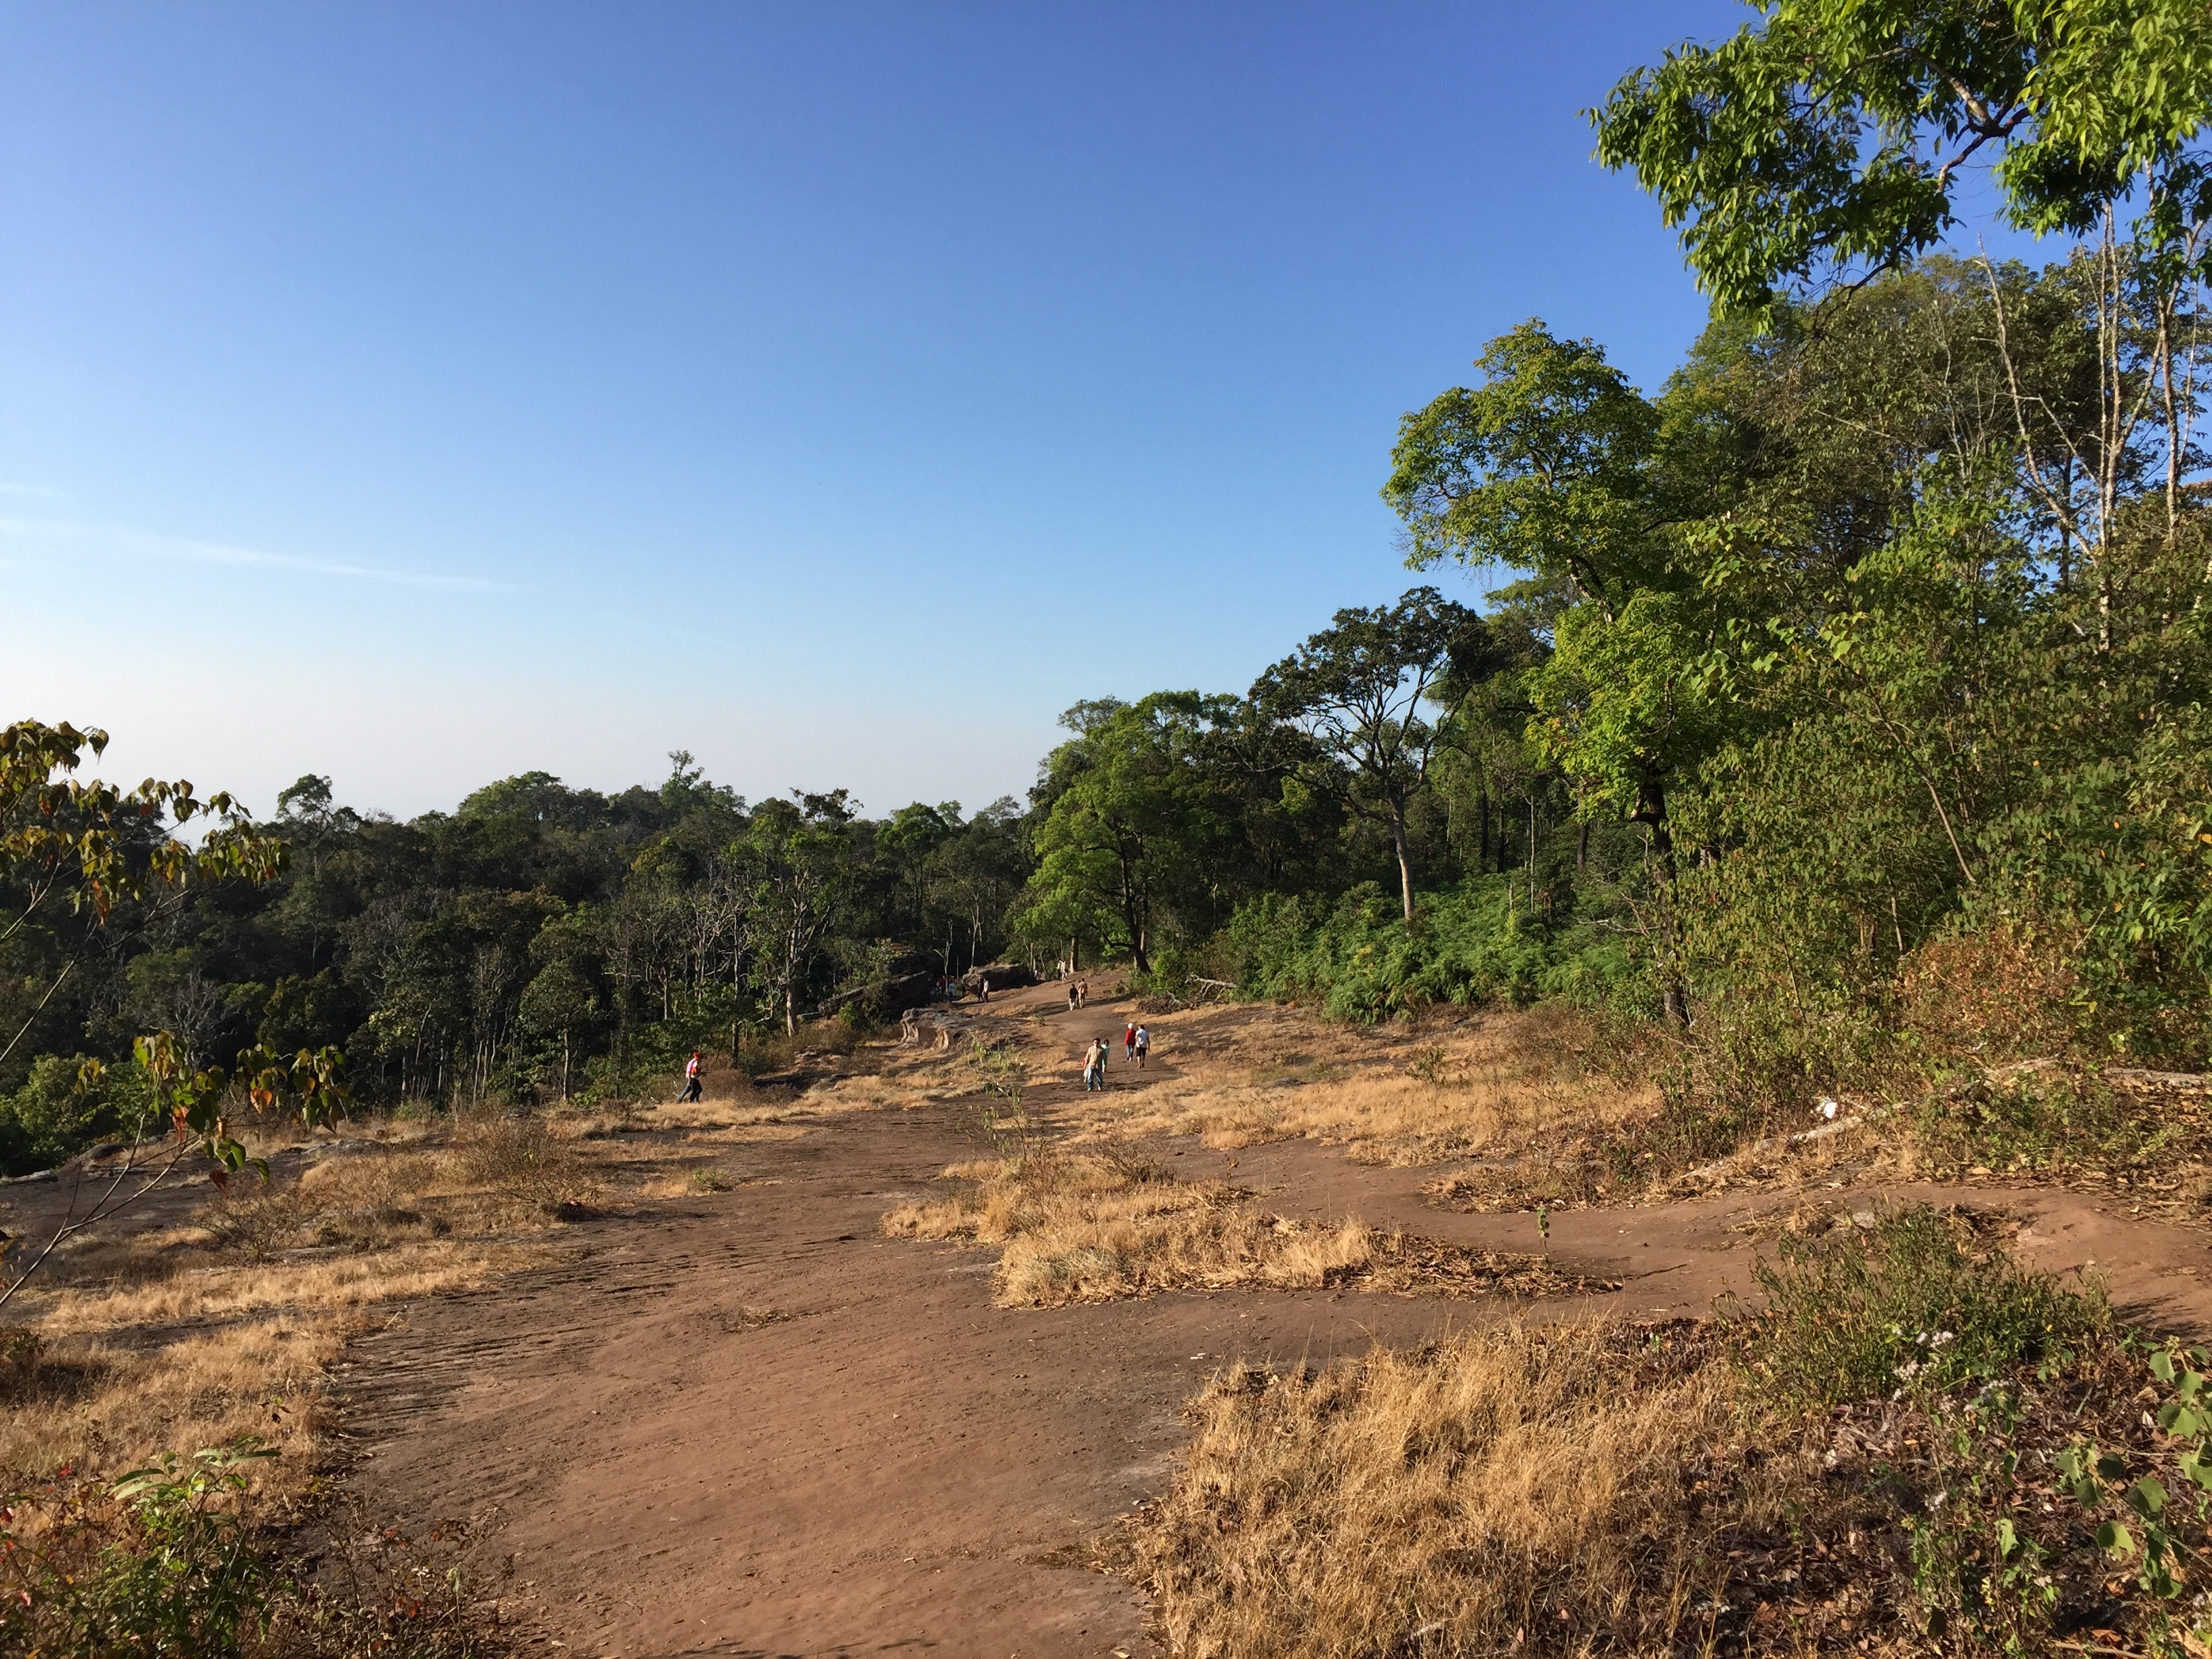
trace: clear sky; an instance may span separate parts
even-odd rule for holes
[[[83,4],[0,7],[0,714],[103,724],[116,734],[108,774],[185,775],[270,811],[283,784],[315,770],[349,804],[410,815],[530,768],[601,788],[660,778],[678,746],[749,795],[848,785],[868,807],[1022,793],[1070,702],[1174,686],[1235,691],[1340,605],[1383,601],[1409,585],[1378,490],[1398,416],[1462,379],[1486,339],[1531,316],[1600,342],[1647,387],[1674,366],[1704,316],[1672,239],[1631,181],[1598,170],[1581,110],[1677,40],[1729,33],[1747,14],[1724,0],[1581,0],[1445,4]]]

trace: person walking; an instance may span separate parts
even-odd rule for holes
[[[681,1103],[697,1102],[702,1097],[703,1061],[701,1051],[694,1050],[684,1066],[684,1087],[678,1098]]]
[[[1086,1049],[1085,1056],[1084,1081],[1086,1092],[1103,1088],[1106,1048],[1103,1039],[1094,1039]]]
[[[1136,1064],[1140,1069],[1145,1066],[1149,1047],[1149,1035],[1146,1028],[1140,1024],[1135,1027],[1133,1033],[1133,1044]]]
[[[1069,1012],[1075,1012],[1078,1007],[1078,989],[1074,984],[1071,982],[1066,992],[1066,1002]]]
[[[1125,1055],[1125,1062],[1133,1058],[1135,1049],[1137,1028],[1133,1022],[1126,1025],[1123,1039]]]

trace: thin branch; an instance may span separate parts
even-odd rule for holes
[[[4,1062],[37,1020],[76,963],[77,957],[71,956],[37,1006],[4,1049],[0,1049],[0,1062]]]

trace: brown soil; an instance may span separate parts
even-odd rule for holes
[[[2212,1330],[2212,1235],[2126,1216],[2124,1201],[2051,1189],[1829,1187],[1553,1213],[1545,1240],[1533,1215],[1455,1213],[1423,1197],[1437,1169],[1363,1164],[1310,1139],[1209,1151],[1194,1137],[1158,1137],[1151,1152],[1198,1176],[1225,1176],[1285,1217],[1364,1219],[1449,1261],[1547,1256],[1551,1271],[1474,1297],[1358,1288],[1180,1293],[1035,1310],[992,1305],[993,1251],[882,1237],[878,1222],[895,1206],[945,1192],[944,1167],[982,1155],[957,1102],[823,1115],[789,1138],[750,1146],[745,1185],[580,1222],[565,1231],[563,1258],[477,1292],[426,1300],[351,1349],[337,1393],[364,1482],[395,1514],[493,1518],[514,1603],[554,1645],[588,1655],[835,1655],[902,1650],[1034,1656],[1151,1653],[1146,1603],[1128,1583],[1083,1566],[1095,1540],[1164,1482],[1188,1433],[1182,1407],[1214,1369],[1233,1360],[1307,1364],[1490,1322],[1608,1312],[1638,1320],[1703,1314],[1723,1292],[1748,1292],[1755,1249],[1781,1226],[1916,1199],[1972,1206],[2034,1267],[2100,1273],[2128,1316],[2196,1334]],[[1172,1044],[1140,1075],[1121,1066],[1118,1041],[1130,1004],[1110,1002],[1069,1015],[1054,986],[993,1000],[987,1026],[1070,1055],[1094,1033],[1115,1039],[1115,1091],[1174,1077]],[[1029,1093],[1031,1115],[1048,1121],[1079,1096],[1071,1063]]]

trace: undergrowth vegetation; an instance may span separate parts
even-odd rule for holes
[[[1470,877],[1455,887],[1425,893],[1416,927],[1404,925],[1396,901],[1373,883],[1356,887],[1328,905],[1293,896],[1265,895],[1239,911],[1225,931],[1225,944],[1242,985],[1259,995],[1312,1002],[1334,1017],[1366,1022],[1443,1005],[1525,1005],[1547,999],[1571,1006],[1604,1007],[1619,997],[1632,1006],[1641,992],[1632,957],[1624,937],[1553,906],[1550,893],[1532,897],[1533,882],[1526,877],[1492,874]]]
[[[2021,1269],[1978,1237],[1969,1218],[1917,1207],[1801,1242],[1761,1272],[1765,1305],[1713,1326],[1513,1328],[1308,1370],[1225,1370],[1194,1403],[1192,1453],[1169,1495],[1136,1517],[1133,1571],[1155,1591],[1176,1650],[1228,1659],[1368,1651],[1439,1656],[1467,1653],[2191,1652],[2212,1614],[2204,1577],[2212,1471],[2197,1461],[2208,1429],[2203,1355],[2148,1343],[2116,1326],[2095,1285],[2075,1289]]]
[[[275,1453],[250,1437],[181,1459],[172,1452],[112,1482],[69,1471],[0,1493],[0,1651],[56,1659],[110,1659],[111,1655],[239,1656],[239,1659],[486,1659],[507,1651],[495,1575],[481,1567],[468,1526],[446,1522],[421,1536],[369,1521],[360,1494],[322,1487],[283,1507],[280,1516],[252,1518],[250,1469]]]

